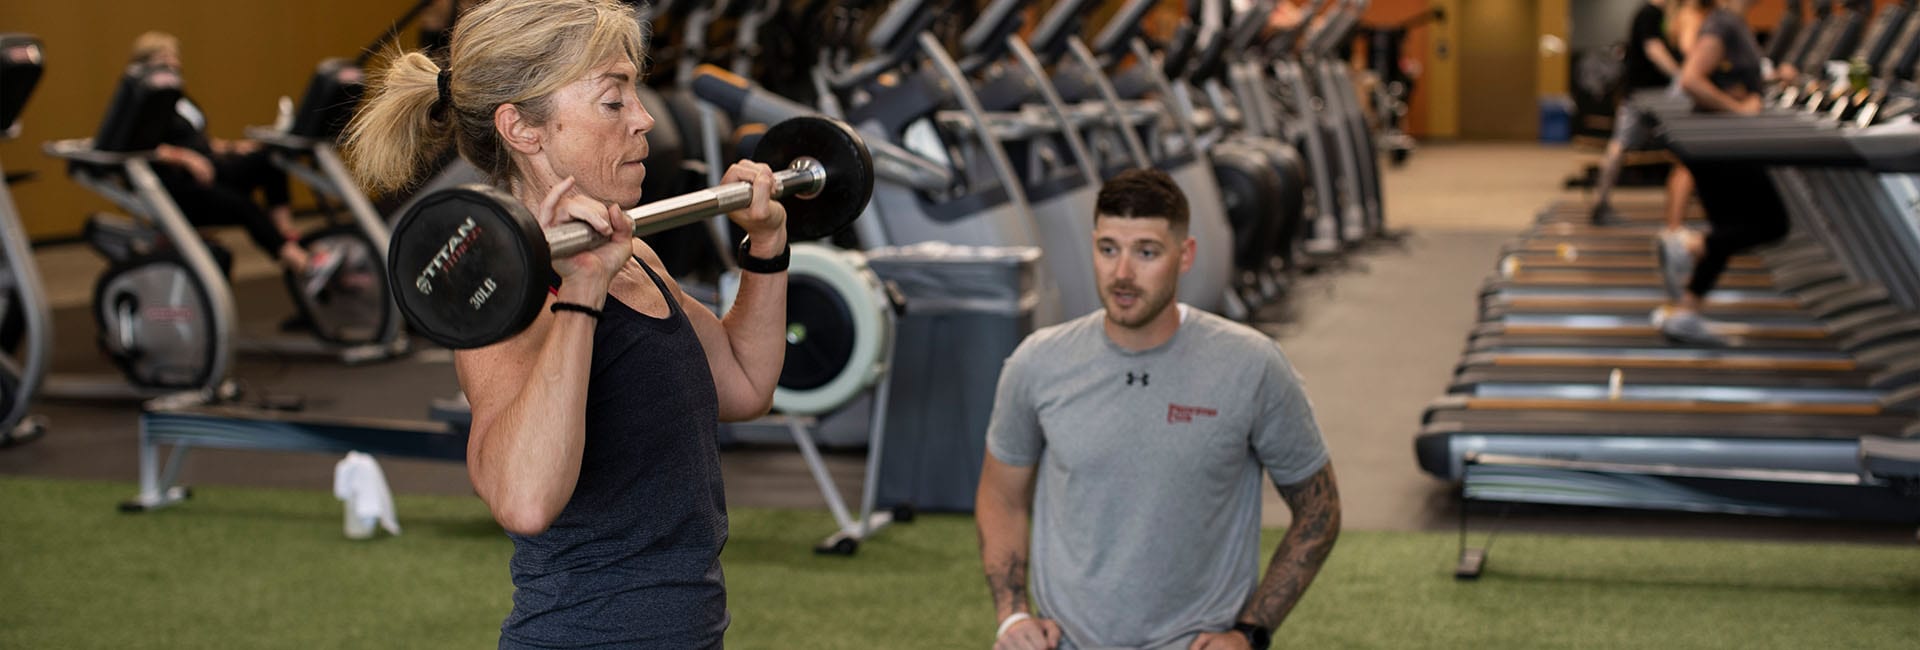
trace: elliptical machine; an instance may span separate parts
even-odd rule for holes
[[[1107,24],[1095,41],[1099,51],[1115,61],[1130,52],[1139,63],[1115,81],[1135,88],[1134,94],[1158,94],[1194,149],[1208,152],[1235,233],[1235,264],[1241,275],[1239,283],[1250,305],[1277,300],[1289,282],[1288,274],[1302,267],[1301,238],[1309,219],[1306,197],[1307,171],[1293,145],[1265,134],[1252,112],[1234,109],[1220,80],[1228,74],[1227,53],[1248,45],[1262,23],[1250,21],[1230,35],[1206,16],[1218,10],[1218,3],[1190,2],[1186,18],[1158,60],[1139,31],[1140,19],[1152,4],[1146,0],[1130,0]],[[1206,103],[1204,112],[1197,104],[1192,91],[1201,86]]]
[[[8,447],[38,439],[46,432],[45,420],[26,411],[44,380],[53,345],[46,298],[18,212],[6,184],[0,184],[0,258],[4,258],[4,266],[0,266],[0,285],[6,288],[0,302],[0,331],[7,353],[0,361],[0,447]],[[0,138],[9,138],[17,129],[16,121],[42,72],[43,51],[37,38],[24,34],[0,34]],[[7,185],[16,179],[8,177]]]
[[[1124,57],[1117,55],[1124,40],[1107,31],[1109,51],[1097,51],[1079,36],[1094,3],[1080,1],[1055,3],[1029,39],[1042,62],[1053,65],[1053,81],[1063,101],[1106,107],[1088,122],[1087,140],[1095,153],[1112,152],[1100,163],[1106,172],[1117,172],[1120,167],[1156,167],[1168,173],[1186,193],[1190,209],[1189,234],[1196,240],[1198,254],[1193,268],[1182,278],[1179,295],[1182,302],[1237,320],[1249,320],[1257,304],[1251,304],[1236,282],[1235,233],[1214,167],[1190,131],[1175,120],[1166,120],[1167,110],[1156,100],[1124,100],[1109,75]]]

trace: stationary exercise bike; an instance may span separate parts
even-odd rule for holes
[[[43,287],[8,186],[17,179],[8,175],[5,184],[0,184],[0,259],[0,286],[5,287],[0,299],[0,344],[6,351],[0,358],[0,448],[37,440],[47,430],[43,419],[28,415],[27,408],[42,384],[52,349],[51,332]],[[0,139],[10,138],[17,129],[15,123],[41,73],[43,56],[38,38],[23,34],[0,34]]]
[[[101,349],[120,370],[126,382],[55,381],[48,392],[68,397],[150,398],[178,390],[219,390],[237,346],[233,298],[227,276],[231,255],[203,240],[155,175],[147,153],[159,144],[180,96],[178,74],[164,68],[136,66],[123,77],[96,139],[48,143],[47,153],[68,160],[72,179],[116,203],[135,218],[96,215],[87,225],[86,238],[110,263],[96,286],[93,307]],[[406,347],[388,297],[382,268],[384,227],[349,179],[328,139],[307,136],[292,128],[285,132],[261,133],[283,165],[303,154],[317,161],[323,171],[287,163],[287,169],[322,195],[339,197],[355,215],[356,226],[324,229],[305,238],[312,249],[327,247],[344,260],[318,293],[294,292],[296,302],[312,324],[316,340],[271,340],[246,344],[248,348],[281,354],[326,353],[350,362],[395,356]],[[327,111],[341,102],[323,93],[308,97],[301,116],[290,123],[317,135],[342,118]],[[289,276],[289,289],[299,289]]]
[[[319,345],[278,342],[275,351],[335,354],[348,363],[390,358],[407,352],[410,347],[383,282],[382,267],[389,235],[387,225],[349,173],[334,144],[350,120],[363,88],[361,67],[345,59],[328,59],[317,66],[298,110],[284,116],[285,124],[270,128],[248,128],[247,136],[268,146],[275,164],[310,188],[322,207],[344,207],[348,217],[302,237],[303,248],[339,256],[342,263],[318,293],[304,292],[301,278],[290,272],[282,273],[294,302]]]

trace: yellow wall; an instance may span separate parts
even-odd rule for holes
[[[1424,136],[1457,137],[1460,133],[1460,104],[1463,93],[1472,91],[1460,87],[1459,50],[1463,9],[1461,0],[1434,0],[1429,6],[1444,7],[1449,18],[1444,24],[1436,23],[1426,28],[1432,30],[1426,50],[1425,76],[1420,80],[1427,92]],[[1542,53],[1535,70],[1537,95],[1565,94],[1569,87],[1567,54],[1549,55]],[[1564,41],[1569,35],[1569,0],[1538,0],[1538,34],[1555,35]]]
[[[315,65],[323,58],[354,55],[412,6],[411,0],[331,0],[324,2],[229,0],[0,0],[0,30],[35,34],[44,42],[46,70],[22,117],[21,138],[0,143],[0,161],[8,172],[39,171],[38,178],[12,187],[28,233],[36,239],[77,235],[87,213],[113,207],[65,178],[62,164],[40,153],[42,141],[93,136],[135,35],[147,30],[165,30],[181,38],[187,90],[209,115],[209,130],[215,137],[238,138],[247,125],[269,124],[275,118],[277,97],[299,98]],[[403,43],[413,45],[412,31],[403,34]]]
[[[1536,70],[1538,97],[1564,95],[1569,92],[1569,58],[1573,52],[1567,51],[1552,53],[1542,49]],[[1538,17],[1539,26],[1538,31],[1543,41],[1548,35],[1559,39],[1565,49],[1570,38],[1569,0],[1539,0]]]
[[[1458,125],[1460,138],[1531,139],[1537,137],[1536,100],[1538,85],[1538,0],[1461,0],[1462,10],[1456,17],[1460,25],[1460,37],[1456,42],[1454,55],[1458,66]]]

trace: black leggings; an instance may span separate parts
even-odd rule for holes
[[[1704,252],[1696,262],[1688,291],[1697,297],[1703,297],[1714,288],[1732,256],[1757,246],[1781,240],[1789,233],[1790,225],[1784,203],[1764,167],[1757,165],[1703,165],[1690,167],[1711,231],[1704,240]]]
[[[210,186],[202,186],[184,168],[166,163],[153,166],[163,185],[189,221],[198,226],[244,226],[254,243],[277,260],[280,249],[287,240],[267,209],[286,205],[290,203],[288,180],[283,170],[273,164],[267,152],[263,149],[244,155],[216,155],[211,158],[217,180]],[[252,198],[256,190],[264,194],[266,209]]]

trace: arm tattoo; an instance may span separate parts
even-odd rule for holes
[[[1305,481],[1293,485],[1277,486],[1280,494],[1291,510],[1292,522],[1271,559],[1268,569],[1240,615],[1240,620],[1249,621],[1270,629],[1278,628],[1304,594],[1333,548],[1341,526],[1341,507],[1332,468],[1330,463]]]
[[[979,535],[982,567],[996,610],[996,615],[1001,618],[1028,609],[1027,583],[1030,523],[1028,510],[1032,500],[1032,476],[1027,470],[1006,468],[990,458],[982,470],[981,487],[976,500],[976,531]]]
[[[986,568],[986,577],[997,611],[1013,612],[1022,611],[1027,603],[1026,585],[1027,559],[1017,552],[1007,557],[1004,566],[990,566]]]

